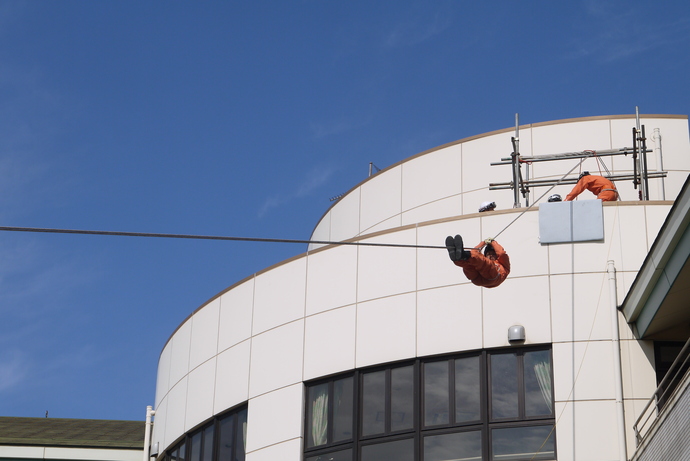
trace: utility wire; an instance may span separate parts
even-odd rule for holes
[[[182,234],[149,233],[133,232],[105,231],[44,228],[34,228],[20,227],[0,226],[0,231],[24,232],[45,233],[72,234],[117,236],[140,237],[167,238],[187,239],[210,240],[241,241],[283,243],[317,244],[332,245],[347,245],[370,246],[433,249],[446,249],[446,246],[417,245],[405,244],[381,243],[346,241],[330,241],[283,239],[259,238],[220,236],[213,236]]]
[[[209,240],[240,241],[279,243],[289,243],[337,245],[373,246],[384,247],[438,249],[448,249],[444,246],[378,243],[351,241],[329,241],[286,239],[258,238],[221,236],[210,236],[200,235],[130,232],[87,230],[44,228],[34,228],[22,227],[0,226],[0,231],[49,233],[118,236],[186,239]],[[560,184],[571,172],[584,162],[587,157],[583,158],[555,184],[524,210],[511,222],[495,235],[494,239],[501,234],[537,203],[554,188]],[[464,248],[469,250],[472,248]]]

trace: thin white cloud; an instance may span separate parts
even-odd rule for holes
[[[385,48],[392,48],[415,45],[425,42],[442,33],[451,26],[453,22],[451,13],[444,11],[435,13],[433,18],[424,22],[405,22],[396,24],[392,29],[387,32],[384,38],[383,44]]]
[[[310,171],[305,179],[299,186],[295,195],[297,197],[303,197],[308,195],[313,191],[326,183],[334,173],[335,169],[331,167],[325,168],[314,168]]]
[[[326,122],[313,122],[310,124],[310,128],[315,138],[323,138],[328,136],[340,134],[352,130],[357,125],[345,120],[336,120],[338,121]]]
[[[76,369],[86,369],[90,368],[94,365],[103,361],[105,355],[90,345],[84,345],[75,349],[64,351],[60,354],[52,357],[50,361],[44,365],[47,372],[64,373],[65,371],[70,372]]]
[[[327,183],[336,170],[334,167],[314,167],[307,175],[297,186],[293,192],[272,196],[266,199],[258,211],[258,216],[263,217],[271,210],[281,206],[296,199],[302,198],[309,195],[315,190]]]
[[[30,366],[25,354],[18,350],[7,350],[0,354],[0,393],[17,387],[25,381],[29,373]]]
[[[370,113],[362,116],[354,116],[347,118],[344,117],[338,120],[314,122],[310,123],[310,129],[316,139],[324,138],[329,136],[338,135],[358,129],[372,124],[374,120],[374,115]]]
[[[664,47],[685,46],[690,38],[690,18],[679,18],[672,22],[645,22],[643,27],[640,22],[640,18],[644,18],[644,13],[636,10],[625,10],[615,9],[611,3],[595,1],[585,3],[589,24],[582,25],[580,37],[571,44],[573,50],[568,57],[576,59],[585,57],[594,58],[606,63],[614,62],[643,55]]]

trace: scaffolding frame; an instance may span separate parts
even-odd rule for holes
[[[512,189],[514,193],[514,209],[522,206],[520,195],[524,198],[527,206],[529,206],[529,196],[530,188],[554,186],[561,184],[576,184],[580,178],[529,180],[529,167],[532,163],[539,162],[589,158],[596,158],[604,167],[607,173],[604,177],[612,181],[632,181],[635,189],[639,189],[638,200],[649,200],[649,179],[666,178],[667,171],[660,170],[653,172],[649,172],[647,164],[647,153],[654,152],[646,147],[645,125],[640,125],[639,112],[636,107],[636,126],[632,128],[633,147],[626,147],[596,151],[592,150],[535,156],[521,156],[519,150],[519,117],[517,113],[515,119],[516,123],[515,136],[510,138],[513,150],[509,157],[501,158],[501,161],[491,163],[490,166],[507,165],[512,165],[512,181],[508,182],[489,183],[489,190],[495,190]],[[630,154],[633,162],[633,174],[611,174],[599,157],[610,157]],[[522,164],[525,164],[525,179],[522,174]]]

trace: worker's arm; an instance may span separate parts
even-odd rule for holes
[[[498,263],[505,269],[507,275],[510,271],[510,260],[504,248],[498,243],[494,240],[491,244],[493,247],[496,254]]]
[[[565,201],[570,201],[574,200],[577,196],[585,190],[585,182],[581,180],[574,186],[574,187],[568,195],[566,196]]]

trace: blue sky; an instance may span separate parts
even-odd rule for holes
[[[492,1],[221,1],[62,1],[4,1],[0,3],[0,226],[5,226],[306,239],[334,197],[366,178],[370,162],[381,168],[428,149],[472,135],[513,126],[516,112],[523,124],[585,116],[641,113],[690,114],[690,8],[687,1]],[[171,333],[192,311],[220,291],[256,271],[304,251],[305,245],[0,232],[0,415],[108,419],[144,419],[146,405],[153,405],[158,355]]]

